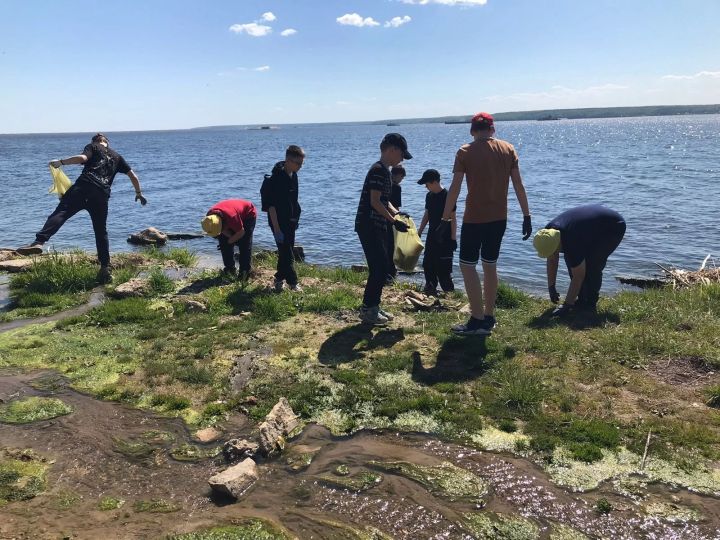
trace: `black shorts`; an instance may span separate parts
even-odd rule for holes
[[[460,253],[459,260],[460,264],[470,265],[475,266],[480,259],[485,263],[495,264],[499,257],[501,244],[507,224],[507,220],[501,220],[492,222],[479,224],[469,223],[463,223],[461,229]]]

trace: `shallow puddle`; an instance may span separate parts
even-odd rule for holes
[[[29,501],[11,503],[0,509],[0,538],[162,538],[170,534],[226,523],[245,516],[265,517],[281,524],[301,539],[355,538],[353,531],[380,531],[396,539],[469,539],[477,537],[464,525],[467,514],[475,512],[522,516],[536,523],[540,538],[547,538],[560,523],[594,538],[705,539],[720,538],[720,500],[662,486],[649,486],[643,499],[628,493],[619,496],[610,485],[586,494],[571,493],[552,484],[538,466],[526,460],[472,449],[420,436],[364,432],[348,438],[333,438],[325,429],[310,425],[290,446],[299,446],[303,455],[313,454],[310,464],[284,455],[274,461],[259,463],[261,479],[244,500],[235,503],[213,497],[206,479],[226,466],[221,456],[194,462],[181,462],[170,457],[171,449],[190,443],[211,450],[219,443],[202,445],[194,441],[181,421],[91,398],[68,389],[63,378],[49,371],[23,375],[0,374],[0,399],[6,402],[23,397],[52,395],[73,407],[73,414],[26,425],[0,424],[0,447],[31,449],[51,461],[48,491]],[[448,499],[407,478],[371,465],[370,461],[400,461],[435,467],[446,461],[473,473],[489,487],[483,505]],[[650,504],[652,509],[693,510],[698,521],[677,521],[670,517],[648,517],[642,512]],[[240,417],[234,419],[226,438],[251,436],[252,427]],[[608,514],[598,514],[594,504],[603,496],[616,508]],[[125,501],[120,508],[101,512],[99,505],[110,498]],[[361,492],[341,488],[345,478],[364,486]],[[359,480],[370,477],[382,479],[364,484]],[[165,513],[146,510],[176,510]]]

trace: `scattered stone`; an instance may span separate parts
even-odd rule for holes
[[[408,462],[401,461],[393,462],[386,462],[370,461],[370,465],[395,474],[406,477],[419,483],[432,494],[449,500],[453,502],[462,501],[480,505],[484,505],[483,497],[488,493],[488,487],[484,480],[467,470],[456,466],[449,462],[443,462],[439,465],[433,466],[423,466]]]
[[[214,491],[239,499],[243,497],[259,478],[255,462],[251,458],[246,458],[245,460],[210,478],[208,482],[210,486]]]
[[[26,271],[35,263],[32,259],[12,259],[8,260],[0,261],[0,271],[15,273]]]
[[[299,418],[295,414],[286,398],[282,397],[266,417],[264,422],[259,426],[260,436],[260,449],[263,454],[267,456],[280,452],[284,449],[286,438],[300,426]]]
[[[321,450],[321,446],[296,445],[291,448],[286,459],[286,463],[291,471],[300,471],[309,467],[317,453]]]
[[[208,311],[208,307],[202,302],[196,300],[188,299],[183,299],[180,301],[186,313],[204,313]]]
[[[259,445],[257,442],[249,441],[245,439],[231,439],[224,444],[223,448],[223,452],[226,459],[231,462],[255,456],[259,450]]]
[[[383,481],[383,475],[367,471],[362,472],[353,476],[343,477],[325,475],[318,478],[321,482],[331,487],[357,492],[364,492],[374,487]]]
[[[150,287],[149,280],[145,278],[134,278],[116,287],[111,293],[112,296],[116,298],[143,297],[149,295],[150,291]]]
[[[132,234],[128,237],[127,242],[135,245],[162,245],[166,244],[168,240],[168,236],[164,233],[153,227],[150,227],[138,233]]]
[[[233,365],[230,371],[230,384],[231,388],[234,393],[241,393],[245,388],[255,372],[255,362],[258,357],[256,353],[251,352],[240,357],[236,357],[233,361]]]
[[[217,440],[222,436],[222,432],[212,427],[207,428],[196,431],[194,435],[197,440],[202,443],[208,443],[213,442]]]

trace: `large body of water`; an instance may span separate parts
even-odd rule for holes
[[[355,212],[365,172],[379,156],[378,144],[386,131],[400,130],[406,137],[415,159],[404,163],[409,175],[403,184],[403,208],[420,223],[426,190],[414,182],[426,168],[438,168],[447,187],[450,183],[455,152],[462,143],[469,141],[468,125],[420,124],[395,127],[360,125],[325,125],[286,127],[276,130],[202,130],[159,132],[110,133],[111,146],[122,153],[140,177],[149,204],[143,208],[135,202],[131,184],[125,175],[118,175],[111,200],[108,226],[112,252],[128,250],[127,235],[151,225],[169,231],[199,231],[199,221],[211,205],[224,198],[247,198],[259,205],[259,189],[264,175],[282,158],[287,144],[300,144],[308,155],[300,176],[300,193],[303,215],[297,243],[304,244],[309,262],[334,265],[363,263],[363,254],[353,229]],[[516,145],[536,231],[566,208],[587,203],[602,203],[622,213],[629,225],[625,239],[608,264],[607,275],[655,273],[657,263],[696,268],[707,254],[719,255],[720,212],[720,115],[616,119],[509,122],[497,124],[497,136]],[[51,182],[46,162],[79,153],[89,140],[89,134],[0,135],[0,247],[30,242],[58,201],[46,192]],[[511,187],[508,226],[499,263],[501,279],[532,292],[545,291],[545,263],[536,256],[531,241],[521,241],[521,213]],[[59,250],[74,247],[95,250],[90,219],[84,212],[67,223],[49,244]],[[200,254],[220,260],[213,239],[202,239],[186,243]],[[256,230],[256,246],[271,247],[272,238],[263,215]],[[618,290],[614,279],[606,279],[605,292]],[[65,169],[74,180],[81,167],[70,167]]]

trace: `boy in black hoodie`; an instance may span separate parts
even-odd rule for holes
[[[292,291],[301,291],[294,267],[294,253],[295,237],[298,227],[301,209],[298,199],[298,178],[297,173],[303,165],[305,154],[304,150],[298,146],[292,145],[287,148],[284,161],[280,161],[274,166],[271,175],[266,175],[261,188],[261,196],[262,210],[268,213],[268,221],[278,249],[277,271],[275,275],[274,288],[276,292],[282,291],[284,280]]]

